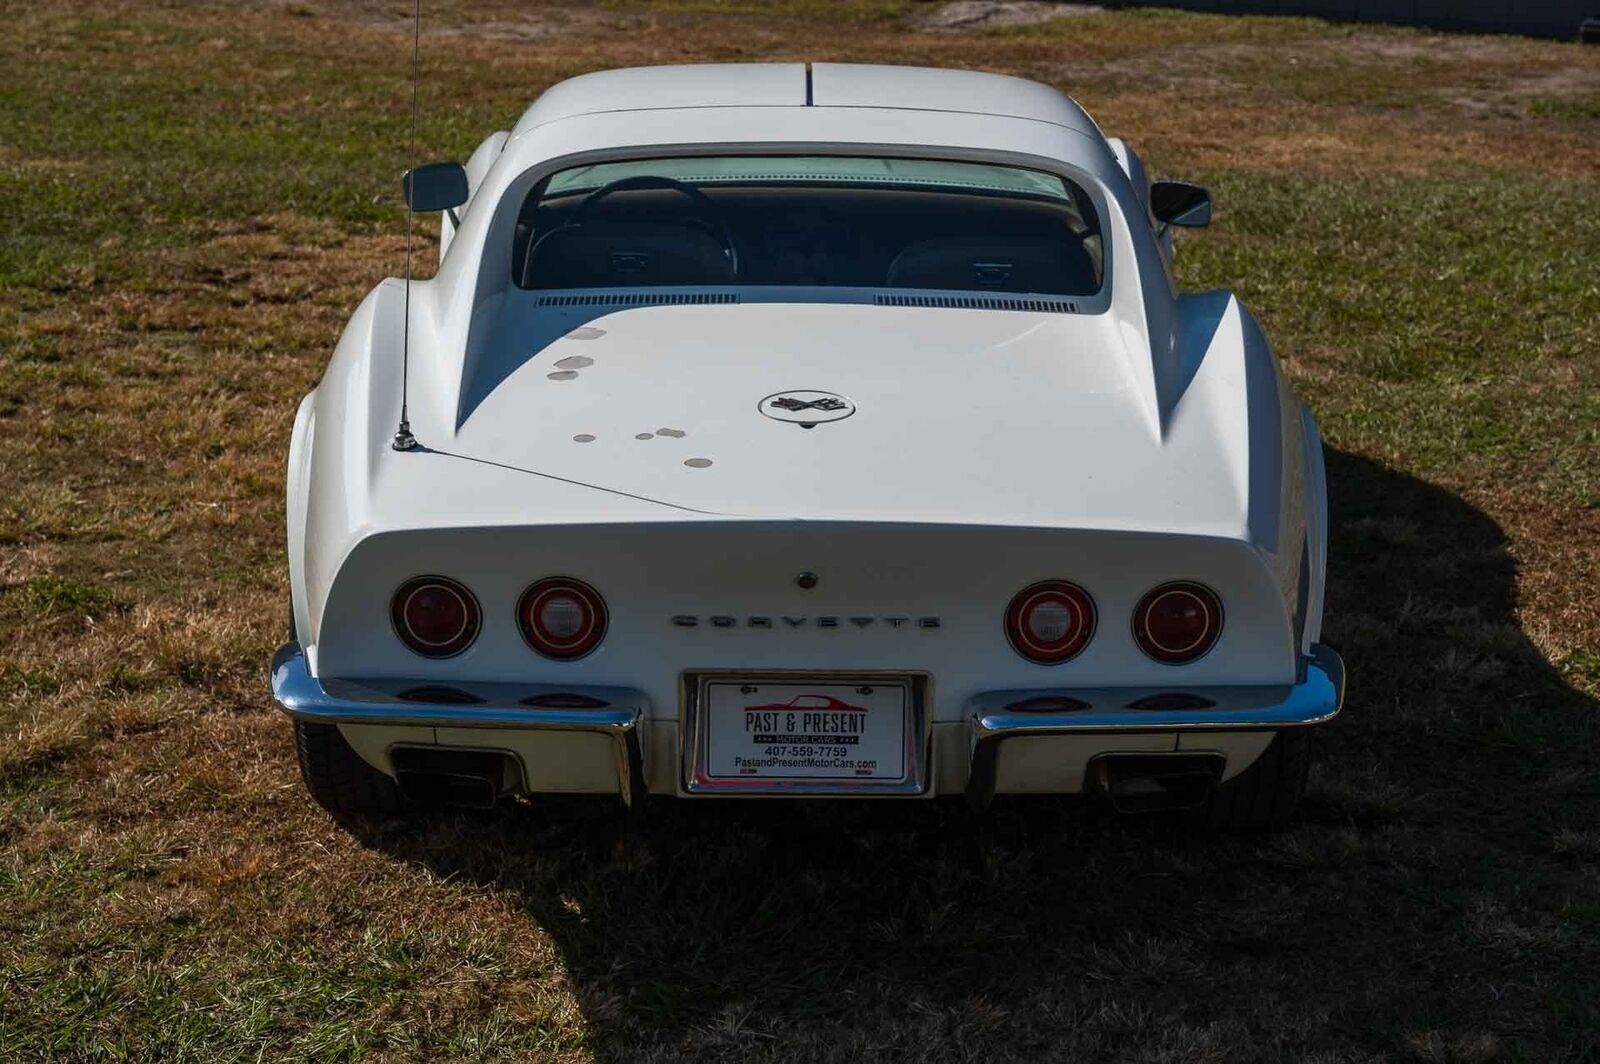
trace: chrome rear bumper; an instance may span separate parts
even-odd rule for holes
[[[630,808],[641,804],[647,793],[640,731],[648,706],[642,694],[627,688],[489,683],[432,683],[424,681],[372,681],[322,680],[311,675],[302,647],[288,642],[275,653],[271,676],[272,695],[279,708],[296,720],[332,724],[369,724],[507,728],[560,732],[605,733],[613,742],[619,794]],[[529,706],[542,697],[593,705]],[[419,701],[419,692],[426,692],[427,701]]]
[[[1258,686],[1020,690],[984,693],[970,701],[971,763],[966,794],[973,807],[984,808],[994,796],[999,748],[1005,740],[1020,736],[1080,735],[1102,733],[1268,731],[1317,725],[1333,719],[1342,709],[1346,671],[1338,654],[1329,647],[1315,644],[1310,655],[1302,660],[1299,681],[1292,685]]]
[[[1163,732],[1265,732],[1320,724],[1332,719],[1342,708],[1345,680],[1343,663],[1333,649],[1318,645],[1302,663],[1300,679],[1292,685],[1208,687],[1057,689],[986,692],[970,700],[966,719],[970,736],[970,765],[965,794],[974,807],[986,807],[995,794],[999,748],[1006,739],[1022,736],[1061,736]],[[651,706],[641,692],[629,688],[467,682],[443,684],[416,680],[321,680],[311,675],[302,647],[291,642],[280,647],[272,663],[271,685],[274,702],[293,719],[328,724],[370,724],[600,733],[611,739],[619,795],[631,808],[640,805],[647,794],[642,733]],[[536,704],[554,698],[559,704]]]

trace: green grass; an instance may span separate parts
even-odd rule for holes
[[[346,317],[374,281],[400,269],[409,47],[402,10],[342,0],[282,4],[140,0],[23,7],[0,45],[0,758],[0,1059],[9,1060],[1052,1060],[1593,1061],[1600,1017],[1588,972],[1600,970],[1600,483],[1600,129],[1591,100],[1600,57],[1570,44],[1135,9],[997,30],[922,32],[923,3],[616,3],[532,8],[502,0],[430,0],[424,50],[423,156],[462,158],[556,79],[603,66],[724,59],[914,61],[1007,71],[1065,86],[1164,175],[1204,179],[1218,201],[1215,226],[1180,242],[1184,286],[1233,288],[1261,319],[1326,435],[1333,512],[1327,632],[1352,669],[1349,711],[1325,732],[1302,822],[1276,838],[1195,839],[1070,802],[1011,802],[977,822],[952,805],[659,804],[630,832],[607,802],[542,801],[406,824],[334,825],[300,790],[284,724],[267,703],[263,669],[283,630],[282,460],[296,400],[316,381]]]
[[[1600,311],[1600,276],[1592,267],[1588,250],[1600,245],[1600,180],[1554,182],[1529,175],[1488,174],[1438,179],[1327,180],[1287,175],[1205,174],[1220,202],[1217,232],[1184,242],[1181,255],[1183,279],[1201,287],[1231,287],[1256,309],[1284,358],[1338,364],[1337,377],[1300,384],[1331,438],[1365,453],[1406,456],[1409,467],[1428,477],[1476,480],[1513,465],[1541,491],[1587,507],[1600,502],[1600,362],[1593,357]]]
[[[1589,93],[1575,96],[1535,97],[1529,103],[1532,113],[1541,117],[1550,117],[1570,120],[1587,125],[1600,120],[1600,93]]]
[[[105,612],[114,606],[113,596],[106,589],[78,581],[57,577],[47,576],[32,579],[12,591],[16,601],[13,608],[19,613],[29,616],[48,616],[64,614],[92,617]]]

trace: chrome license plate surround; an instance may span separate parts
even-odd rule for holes
[[[928,674],[904,671],[838,672],[790,671],[695,671],[682,674],[680,731],[682,792],[691,795],[748,796],[867,797],[884,796],[915,797],[928,793],[931,735],[928,712],[930,685]],[[904,773],[893,778],[841,776],[765,775],[728,776],[712,774],[710,706],[715,687],[723,685],[847,692],[857,687],[882,688],[893,684],[904,688],[903,719],[899,741]]]

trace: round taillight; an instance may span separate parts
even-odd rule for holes
[[[1160,585],[1146,594],[1135,607],[1132,623],[1135,640],[1146,655],[1157,661],[1169,664],[1181,664],[1197,660],[1211,649],[1222,631],[1224,618],[1222,605],[1217,595],[1207,587],[1194,582],[1178,581]]]
[[[397,590],[391,602],[391,621],[396,634],[413,651],[423,656],[437,658],[449,657],[462,652],[470,646],[479,632],[481,615],[477,600],[465,586],[454,580],[437,576],[422,576],[408,581]]]
[[[541,580],[532,585],[522,594],[517,607],[518,624],[526,643],[541,655],[558,660],[571,660],[583,657],[593,651],[605,637],[608,620],[607,609],[603,599],[592,587],[575,579],[556,577]]]
[[[1041,664],[1059,664],[1072,658],[1084,649],[1093,636],[1096,624],[1096,612],[1093,600],[1081,587],[1065,581],[1049,580],[1026,587],[1012,599],[1005,614],[1005,628],[1008,639],[1015,650],[1025,658]]]

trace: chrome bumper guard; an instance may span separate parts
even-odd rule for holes
[[[564,732],[590,732],[608,735],[614,745],[619,794],[630,809],[641,805],[647,794],[640,729],[647,711],[643,695],[628,688],[413,680],[321,680],[311,675],[302,647],[290,642],[277,650],[271,668],[272,695],[281,710],[296,720],[328,724],[360,724],[510,728]],[[539,698],[594,703],[580,707],[529,706],[527,700]],[[467,696],[452,702],[451,693]]]
[[[1338,653],[1319,643],[1302,662],[1298,681],[1291,685],[1178,688],[1116,688],[1029,690],[989,692],[972,699],[970,718],[972,741],[967,799],[974,808],[986,808],[995,793],[999,746],[1012,737],[1163,731],[1186,732],[1282,730],[1325,723],[1341,712],[1346,674]]]

